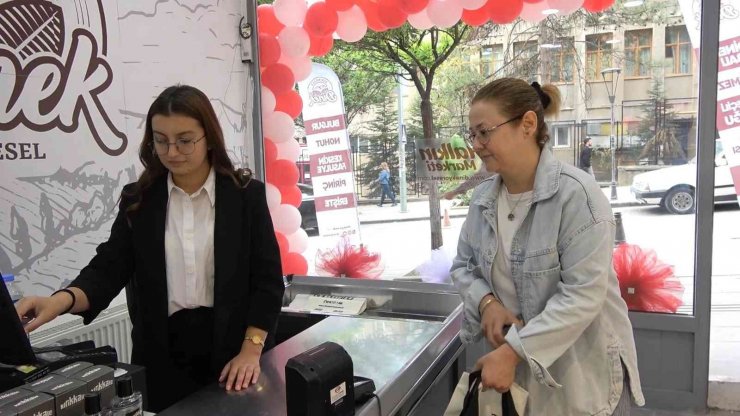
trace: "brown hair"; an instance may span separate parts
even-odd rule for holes
[[[495,103],[506,118],[513,118],[524,114],[530,110],[537,114],[538,128],[535,138],[540,148],[544,147],[545,143],[550,139],[547,126],[544,117],[554,115],[559,112],[561,103],[561,95],[559,90],[555,85],[549,84],[542,86],[535,82],[530,84],[523,80],[516,78],[501,78],[493,81],[478,90],[471,103],[485,100]]]
[[[226,151],[223,133],[215,112],[207,96],[196,88],[186,85],[177,85],[166,88],[151,105],[147,114],[144,136],[139,149],[139,159],[145,168],[131,191],[127,196],[136,198],[136,202],[127,208],[127,216],[137,210],[142,202],[143,194],[157,179],[168,172],[159,159],[153,145],[153,139],[152,120],[155,115],[162,115],[169,116],[175,114],[193,118],[199,122],[204,131],[208,150],[207,156],[211,165],[215,172],[232,177],[237,185],[246,186],[245,177],[251,177],[251,172],[236,171]]]

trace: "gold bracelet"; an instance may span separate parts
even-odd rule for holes
[[[491,298],[490,298],[481,306],[479,311],[481,316],[483,314],[485,310],[492,302],[497,301],[496,297],[495,296],[491,294]]]

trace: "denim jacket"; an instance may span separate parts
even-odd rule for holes
[[[528,415],[611,415],[622,393],[624,382],[623,368],[627,369],[633,401],[640,406],[644,404],[637,364],[635,345],[626,305],[620,295],[617,278],[612,265],[613,244],[615,229],[610,204],[592,178],[580,169],[558,162],[547,147],[541,153],[536,174],[531,208],[514,237],[510,255],[511,271],[521,309],[522,327],[512,326],[505,339],[522,359],[516,371],[516,382],[529,391]],[[494,175],[476,187],[465,223],[461,231],[451,276],[464,301],[464,315],[461,336],[462,342],[473,343],[482,337],[479,303],[486,294],[495,292],[492,287],[491,268],[497,250],[496,223],[496,199],[501,182],[500,175]]]

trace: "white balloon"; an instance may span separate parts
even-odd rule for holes
[[[461,0],[461,4],[464,9],[471,10],[475,10],[479,9],[484,6],[487,2],[487,0]]]
[[[548,16],[542,13],[545,9],[546,10],[554,8],[548,3],[548,0],[544,0],[537,3],[532,3],[524,2],[522,11],[520,17],[524,20],[530,23],[536,23],[540,22]]]
[[[278,188],[270,183],[265,183],[266,191],[266,198],[268,206],[271,212],[272,212],[281,205],[281,194]]]
[[[408,15],[408,21],[411,26],[419,30],[425,30],[430,28],[434,26],[434,23],[430,19],[427,13],[427,9],[425,9],[420,12],[415,14]]]
[[[269,113],[263,114],[263,124],[264,134],[271,139],[277,144],[292,139],[294,134],[295,129],[293,119],[288,115],[279,111],[274,111]]]
[[[437,28],[448,28],[454,26],[461,19],[463,11],[462,5],[460,4],[459,0],[431,0],[426,10],[430,20]]]
[[[301,27],[291,26],[287,26],[282,29],[278,36],[278,39],[282,54],[292,57],[297,57],[306,56],[310,48],[310,38],[307,32]]]
[[[273,4],[274,12],[277,20],[287,26],[300,26],[304,21],[308,6],[304,0],[276,0]]]
[[[568,15],[574,12],[580,8],[583,4],[585,0],[547,0],[548,3],[551,9],[558,9],[558,15]]]
[[[261,106],[263,113],[269,113],[275,110],[276,103],[276,99],[274,93],[268,88],[264,86],[261,86]]]
[[[308,247],[309,239],[306,231],[301,228],[297,230],[292,234],[285,236],[288,240],[289,250],[291,252],[302,253],[306,251]]]
[[[300,228],[301,222],[301,215],[297,208],[291,205],[286,204],[282,204],[274,210],[273,221],[274,228],[279,232],[280,232],[287,236],[294,233]]]
[[[277,159],[285,159],[293,162],[297,161],[301,153],[301,149],[300,146],[296,140],[287,140],[287,141],[276,143],[277,151]]]
[[[356,4],[346,11],[338,11],[338,25],[335,33],[343,40],[347,42],[355,42],[361,40],[365,35],[367,31],[367,22],[363,11]]]
[[[278,62],[283,64],[289,67],[293,73],[296,82],[304,80],[311,74],[312,68],[312,62],[309,56],[293,57],[282,54]]]

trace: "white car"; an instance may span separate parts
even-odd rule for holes
[[[695,206],[696,170],[696,157],[687,164],[668,167],[636,175],[633,180],[631,191],[637,199],[647,203],[658,204],[669,212],[675,214],[686,214],[694,212]],[[734,203],[738,201],[729,167],[722,148],[721,142],[717,140],[715,158],[715,203],[725,202]]]

